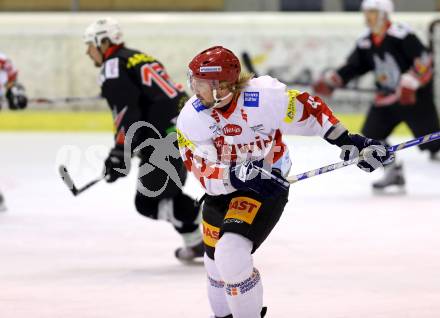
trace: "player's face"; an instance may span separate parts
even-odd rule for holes
[[[189,78],[191,90],[193,91],[193,92],[202,103],[204,105],[207,107],[211,107],[214,105],[215,101],[214,96],[214,92],[218,87],[218,81],[200,79],[193,77]]]
[[[364,12],[365,20],[368,27],[373,33],[378,34],[380,33],[382,29],[383,23],[382,19],[380,19],[380,12],[377,10],[367,10],[365,11]]]
[[[101,66],[103,62],[103,57],[101,52],[100,51],[94,44],[90,43],[89,42],[86,52],[94,63],[97,67]]]

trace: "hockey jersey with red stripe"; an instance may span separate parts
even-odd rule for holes
[[[227,110],[213,109],[207,109],[195,95],[186,103],[177,120],[177,128],[179,149],[186,168],[193,173],[205,189],[208,194],[213,195],[227,194],[237,190],[230,184],[229,175],[229,168],[232,163],[250,159],[255,160],[264,159],[271,164],[273,168],[278,168],[285,176],[289,172],[291,165],[288,149],[282,138],[283,134],[324,136],[335,125],[341,125],[328,106],[318,97],[312,96],[307,93],[294,90],[287,90],[286,85],[269,76],[263,76],[252,79],[242,92],[233,101]]]

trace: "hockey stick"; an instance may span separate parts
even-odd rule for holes
[[[342,168],[350,165],[355,164],[359,161],[359,157],[356,158],[328,165],[312,170],[292,176],[288,176],[286,179],[290,184],[319,175]],[[423,136],[392,146],[388,147],[388,150],[393,153],[400,150],[418,145],[424,144],[432,141],[440,139],[440,131],[433,133]]]
[[[259,74],[256,70],[253,64],[249,54],[247,52],[243,52],[241,57],[244,65],[249,72],[254,74],[257,78],[259,75]]]
[[[100,96],[91,96],[89,97],[72,97],[52,98],[33,98],[29,99],[29,103],[46,104],[67,103],[82,102],[93,101],[100,100],[103,98]]]
[[[82,187],[81,188],[77,188],[73,182],[73,181],[67,169],[64,165],[60,165],[59,168],[59,172],[61,176],[62,179],[74,196],[76,196],[89,188],[100,181],[104,179],[105,175],[105,174],[91,181]]]
[[[241,57],[244,65],[249,72],[255,74],[256,77],[260,76],[253,64],[250,56],[247,52],[243,52]],[[278,78],[279,80],[289,86],[301,86],[312,87],[313,83],[309,81],[292,80],[288,81],[289,80],[283,80],[282,78]],[[347,86],[349,87],[338,87],[337,90],[351,91],[363,93],[372,93],[376,92],[376,90],[372,88],[367,88],[351,87]],[[269,70],[268,75],[272,75],[270,71]],[[274,74],[273,73],[274,77],[278,77]]]

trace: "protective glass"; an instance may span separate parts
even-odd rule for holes
[[[201,94],[211,92],[219,88],[219,81],[217,80],[210,80],[197,78],[193,76],[192,75],[190,71],[188,74],[188,85],[191,90],[194,94]]]

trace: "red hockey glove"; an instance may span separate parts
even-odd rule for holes
[[[334,71],[327,71],[312,85],[314,93],[321,96],[326,97],[330,97],[335,89],[336,88],[342,86],[342,80],[338,74]]]
[[[417,78],[416,79],[413,75],[406,73],[401,76],[400,85],[400,99],[399,101],[401,105],[414,105],[416,102],[416,94],[418,87],[419,89],[420,84]]]
[[[331,96],[333,94],[334,88],[327,84],[327,83],[323,78],[319,78],[313,85],[313,89],[314,93],[320,96],[327,97]]]

